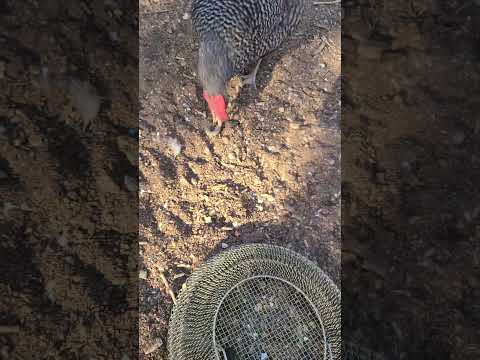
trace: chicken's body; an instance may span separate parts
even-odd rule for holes
[[[208,103],[213,116],[220,122],[226,121],[228,117],[223,109],[227,83],[234,75],[243,73],[251,66],[258,63],[266,55],[279,47],[298,25],[302,16],[305,5],[305,0],[194,0],[192,7],[192,19],[194,27],[200,39],[198,69],[199,78],[204,91],[204,96]],[[253,74],[253,85],[255,80],[257,66]]]

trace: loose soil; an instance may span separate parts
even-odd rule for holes
[[[479,359],[480,355],[478,326],[474,324],[479,318],[479,270],[480,160],[479,156],[480,124],[479,112],[480,98],[479,52],[480,8],[475,2],[452,1],[448,2],[410,0],[406,2],[345,2],[342,26],[342,77],[344,81],[342,92],[342,314],[344,339],[359,343],[392,359]]]
[[[137,127],[138,123],[138,58],[138,20],[127,2],[115,3],[83,1],[69,2],[13,1],[7,0],[0,3],[0,269],[2,276],[0,283],[0,322],[2,329],[0,340],[0,359],[133,359],[138,351],[136,330],[138,227],[136,179],[138,175]],[[69,77],[78,85],[74,96],[67,85]],[[92,118],[81,116],[86,103]]]
[[[304,23],[289,41],[263,61],[258,74],[258,92],[248,87],[240,88],[238,79],[233,79],[229,90],[232,119],[218,138],[206,137],[204,129],[211,121],[205,104],[201,97],[196,75],[197,40],[193,34],[189,15],[189,1],[170,2],[141,0],[140,5],[140,91],[141,101],[140,124],[140,235],[140,359],[167,359],[166,345],[168,322],[173,303],[161,278],[162,273],[176,295],[194,267],[208,256],[234,245],[258,242],[277,244],[293,249],[314,261],[339,285],[340,271],[340,27],[341,12],[339,4],[318,6],[308,12]]]

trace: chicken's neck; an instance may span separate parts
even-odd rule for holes
[[[200,40],[198,67],[198,73],[200,81],[204,90],[211,96],[220,95],[225,96],[227,83],[234,74],[234,64],[232,60],[232,54],[223,40],[213,33],[206,33]]]

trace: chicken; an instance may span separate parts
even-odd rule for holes
[[[305,0],[193,0],[192,9],[192,19],[194,28],[200,39],[198,63],[198,75],[203,91],[203,96],[207,103],[216,127],[214,131],[207,131],[211,135],[217,135],[220,131],[223,123],[229,119],[227,112],[226,90],[229,80],[235,75],[245,73],[251,66],[255,64],[253,71],[249,75],[243,76],[243,84],[249,84],[256,89],[256,75],[263,57],[279,47],[298,25],[305,9]]]

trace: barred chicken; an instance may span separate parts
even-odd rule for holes
[[[212,130],[206,131],[211,135],[217,135],[220,131],[223,123],[229,119],[227,112],[226,90],[229,80],[237,74],[243,74],[255,64],[253,71],[249,74],[242,76],[243,84],[248,84],[256,89],[256,75],[263,57],[279,47],[284,40],[293,32],[298,25],[305,9],[305,0],[193,0],[192,9],[192,19],[194,28],[200,38],[198,65],[198,75],[203,91],[203,96],[207,103],[216,127]]]

